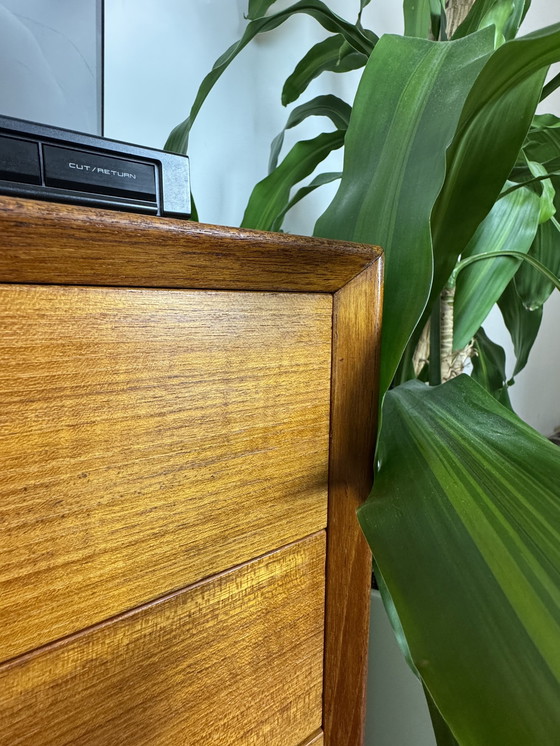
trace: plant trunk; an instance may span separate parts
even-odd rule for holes
[[[430,355],[430,321],[428,321],[423,330],[414,352],[413,357],[413,366],[415,375],[418,376],[427,363],[429,363]]]
[[[474,346],[471,341],[463,350],[453,351],[454,303],[454,289],[447,287],[441,293],[439,308],[440,313],[436,319],[438,328],[433,328],[433,324],[429,321],[426,325],[416,346],[413,357],[414,374],[418,376],[426,364],[430,362],[430,383],[434,385],[439,382],[447,381],[463,372],[465,365],[474,353]],[[445,6],[446,14],[446,37],[451,38],[470,10],[476,0],[446,0]]]
[[[455,291],[454,287],[446,287],[442,292],[440,301],[441,305],[440,340],[440,351],[441,383],[445,382],[461,374],[464,370],[467,363],[474,353],[474,345],[472,341],[462,349],[455,351],[453,349],[454,299]]]
[[[451,38],[468,13],[474,3],[474,0],[447,0],[446,5],[447,29],[447,34],[448,38]]]
[[[454,307],[454,295],[455,289],[447,287],[442,292],[440,301],[441,305],[440,357],[441,382],[444,382],[462,373],[467,362],[473,353],[473,342],[469,343],[463,350],[453,351]],[[476,0],[447,0],[446,5],[447,29],[447,37],[451,38],[470,10]]]

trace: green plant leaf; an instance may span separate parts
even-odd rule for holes
[[[560,58],[560,23],[526,37],[506,43],[491,55],[468,95],[454,139],[449,149],[447,160],[448,166],[444,185],[432,215],[434,254],[434,282],[429,307],[445,285],[458,258],[479,225],[491,209],[515,163],[532,121],[548,65]]]
[[[300,188],[290,200],[286,206],[279,214],[270,227],[272,231],[278,231],[281,229],[285,216],[295,205],[309,194],[318,188],[341,178],[342,172],[328,172],[317,176],[307,185]]]
[[[436,740],[437,746],[460,746],[454,737],[449,727],[443,718],[439,710],[435,704],[428,690],[424,687],[424,692],[428,706],[430,716]]]
[[[523,261],[515,276],[515,286],[524,306],[530,311],[540,308],[554,290],[554,285],[538,271]],[[539,226],[536,238],[530,253],[552,271],[556,276],[560,276],[560,227],[554,219]]]
[[[560,118],[556,115],[549,113],[544,114],[538,114],[534,116],[533,123],[533,128],[538,131],[556,129],[560,129]]]
[[[365,66],[368,56],[362,52],[358,52],[346,40],[341,33],[326,39],[314,45],[304,56],[284,83],[281,97],[282,103],[285,106],[294,101],[305,91],[310,83],[325,71],[341,73],[360,68]]]
[[[442,34],[440,33],[444,30],[446,17],[445,12],[445,0],[430,0],[431,20],[431,37],[435,40],[441,39]]]
[[[396,609],[379,567],[373,557],[373,564],[374,574],[386,613],[396,641],[407,664],[415,676],[421,681],[421,677],[415,665]],[[456,741],[426,688],[424,686],[424,693],[427,701],[436,739],[438,746],[458,746]]]
[[[511,404],[509,396],[506,371],[506,357],[504,349],[489,338],[481,326],[475,337],[475,355],[472,359],[473,369],[471,377],[504,406],[511,409]]]
[[[546,223],[555,214],[556,210],[554,202],[555,200],[555,191],[550,178],[542,178],[548,176],[547,168],[543,165],[537,162],[528,160],[527,163],[529,169],[533,177],[538,179],[530,187],[540,191],[540,206],[539,223]]]
[[[396,641],[407,664],[414,675],[420,680],[420,675],[415,665],[398,615],[380,569],[373,558],[373,569],[374,575],[384,607]]]
[[[341,34],[352,47],[362,54],[369,55],[372,48],[372,33],[367,34],[358,27],[334,14],[321,0],[300,0],[286,9],[265,18],[258,18],[249,22],[241,39],[229,47],[224,54],[220,56],[202,82],[199,88],[188,117],[173,129],[164,146],[165,150],[181,153],[187,153],[189,133],[203,103],[211,90],[228,66],[253,38],[259,34],[271,31],[296,14],[303,13],[313,17],[328,31]]]
[[[432,207],[443,182],[445,170],[445,148],[452,138],[464,99],[492,46],[492,32],[487,30],[457,42],[437,43],[409,37],[384,36],[377,45],[364,71],[356,96],[346,137],[344,170],[340,187],[333,201],[315,227],[314,235],[378,244],[385,249],[385,283],[384,328],[382,347],[381,391],[388,389],[404,348],[423,310],[430,290],[432,275],[432,256],[429,219]]]
[[[475,0],[463,22],[457,28],[453,37],[455,39],[462,38],[480,29],[484,18],[494,7],[501,0]]]
[[[432,23],[431,14],[431,0],[404,0],[403,5],[405,27],[403,32],[407,36],[418,37],[424,39],[428,38]]]
[[[454,349],[462,349],[474,335],[516,272],[520,263],[518,259],[503,256],[474,263],[460,272],[457,279],[454,308]],[[511,250],[527,253],[533,243],[538,227],[540,204],[538,196],[527,188],[522,188],[510,193],[502,199],[498,200],[478,229],[463,253],[464,258],[488,252],[497,253],[504,250]]]
[[[495,26],[495,47],[497,48],[503,44],[506,40],[507,27],[514,9],[514,5],[512,0],[501,0],[494,4],[492,8],[484,15],[480,27],[483,28],[490,26]]]
[[[544,100],[560,87],[560,73],[558,73],[550,80],[547,83],[543,88],[543,90],[540,99],[542,101]]]
[[[190,200],[191,198],[191,214],[189,220],[196,222],[199,222],[199,218],[198,211],[195,201],[194,196],[191,191]]]
[[[548,179],[552,183],[554,179],[556,185],[552,184],[552,188],[550,193],[558,191],[558,182],[557,178],[560,174],[560,157],[544,164],[537,164],[542,167],[541,175],[533,176],[527,165],[523,166],[518,162],[512,171],[511,180],[513,185],[501,193],[500,198],[520,187],[527,186],[531,187],[535,191],[537,191],[537,185]],[[528,164],[526,159],[525,164]]]
[[[459,744],[474,746],[555,745],[560,728],[560,521],[560,450],[517,418],[467,376],[463,375],[433,389],[413,380],[390,391],[386,397],[383,427],[378,455],[379,469],[371,497],[359,511],[359,519],[395,604],[417,669]]]
[[[536,115],[533,119],[532,125],[527,137],[527,141],[524,145],[524,150],[527,157],[530,160],[536,161],[544,165],[556,160],[560,157],[560,119],[554,115],[549,114],[545,115]]]
[[[293,109],[284,128],[274,139],[271,145],[271,150],[269,162],[269,173],[276,168],[280,152],[284,139],[285,131],[296,126],[311,116],[323,116],[329,118],[338,130],[347,130],[351,112],[351,106],[332,94],[318,96],[308,102]]]
[[[343,145],[345,135],[344,131],[337,130],[333,132],[324,133],[312,139],[297,142],[276,169],[255,186],[250,197],[242,222],[243,227],[265,230],[270,230],[279,216],[287,210],[291,188],[314,171],[318,164],[324,160],[329,153]]]
[[[252,20],[258,18],[263,17],[267,11],[277,0],[248,0],[248,6],[247,17]]]
[[[504,0],[476,0],[466,17],[455,33],[453,38],[461,38],[483,27],[489,23],[496,22],[501,33],[506,40],[510,40],[515,37],[530,4],[527,0],[506,0],[508,8],[504,7]]]
[[[512,376],[512,380],[526,366],[529,354],[537,337],[542,319],[542,307],[531,311],[526,309],[516,290],[514,281],[507,286],[498,303],[506,326],[511,336],[516,357],[516,363]]]

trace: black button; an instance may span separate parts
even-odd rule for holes
[[[40,184],[41,180],[38,145],[33,142],[11,138],[0,135],[0,180],[5,180],[26,183]]]
[[[153,165],[100,155],[95,153],[44,145],[43,150],[44,157],[45,183],[49,186],[120,196],[152,201],[156,201],[155,178],[155,170]]]

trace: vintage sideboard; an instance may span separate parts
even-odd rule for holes
[[[369,246],[234,229],[0,196],[0,745],[5,746],[139,746],[145,744],[203,746],[356,746],[362,742],[371,557],[354,514],[371,485],[382,282],[382,252]]]

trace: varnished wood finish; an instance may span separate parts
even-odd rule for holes
[[[362,273],[334,296],[333,334],[333,365],[328,530],[324,713],[325,746],[359,746],[363,740],[369,611],[369,590],[371,582],[371,553],[357,522],[356,510],[367,496],[372,485],[377,387],[377,358],[379,346],[381,313],[381,261]]]
[[[12,746],[110,746],[179,745],[190,746],[298,746],[321,725],[322,694],[324,537],[321,533],[208,581],[0,667],[0,743]]]
[[[105,210],[89,209],[0,196],[0,282],[158,287],[335,292],[379,256],[379,251],[369,246],[246,230],[204,225],[165,218],[161,219]]]
[[[304,740],[306,741],[300,745],[302,746],[323,746],[324,742],[324,739],[322,731],[320,731],[313,735],[308,739]]]
[[[0,289],[0,392],[0,513],[3,537],[0,558],[0,661],[70,633],[326,527],[331,357],[332,299],[331,295],[140,290],[2,285]]]
[[[370,490],[381,297],[380,250],[371,247],[0,197],[0,282],[5,284],[0,323],[4,326],[0,356],[0,524],[4,533],[0,547],[0,638],[12,660],[0,665],[0,743],[34,746],[180,744],[192,746],[361,746],[362,736],[371,555],[360,532],[354,511]],[[187,588],[195,580],[294,541],[298,543]],[[322,535],[302,538],[325,525],[328,487],[326,578]],[[320,696],[323,640],[325,665],[322,722]],[[57,637],[62,638],[30,652],[21,652]]]

